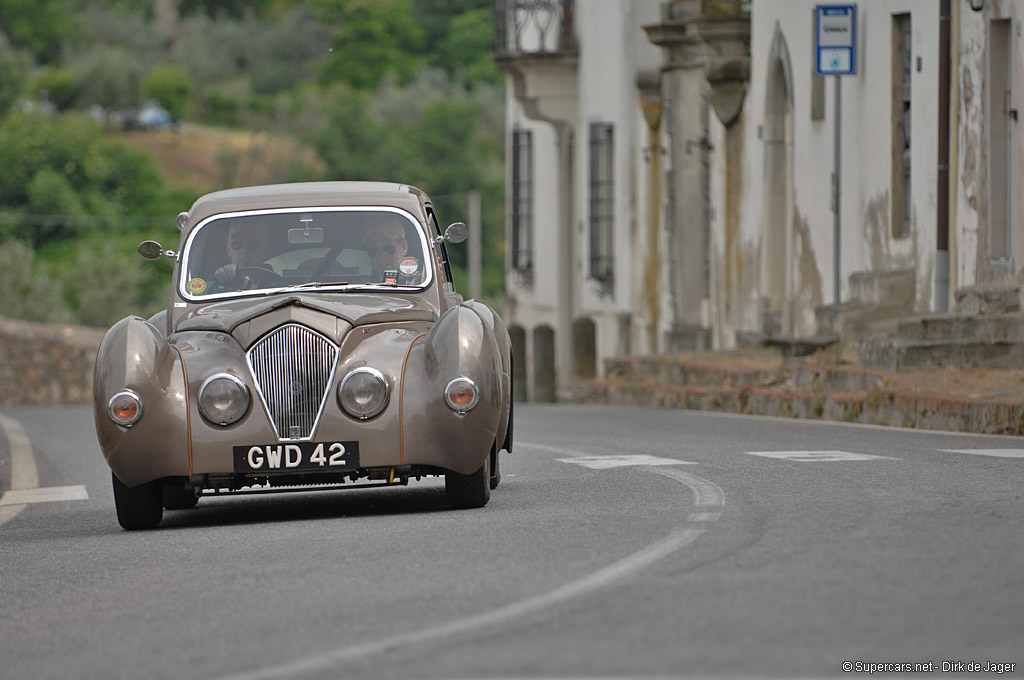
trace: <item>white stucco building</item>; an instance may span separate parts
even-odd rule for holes
[[[1012,190],[1024,171],[1024,131],[1017,129],[1017,109],[1024,91],[1023,0],[862,0],[856,4],[855,75],[815,75],[816,4],[809,0],[604,0],[531,2],[496,0],[497,60],[508,75],[507,314],[516,350],[518,396],[542,401],[570,394],[578,381],[601,371],[603,357],[622,354],[666,353],[689,348],[727,348],[764,336],[803,337],[860,328],[850,318],[947,311],[961,288],[989,282],[1020,282],[1024,250],[1024,193]],[[831,186],[838,150],[838,221]],[[837,112],[840,116],[838,148],[835,142]]]

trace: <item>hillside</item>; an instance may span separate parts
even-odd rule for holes
[[[313,150],[288,138],[260,132],[250,132],[186,123],[175,130],[136,131],[116,132],[112,136],[152,155],[161,169],[167,184],[172,188],[194,190],[201,193],[232,187],[309,179],[323,179],[326,167]]]

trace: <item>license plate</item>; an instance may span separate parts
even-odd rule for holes
[[[357,440],[343,442],[295,442],[282,444],[233,446],[234,472],[282,472],[355,469],[359,467],[359,449]]]

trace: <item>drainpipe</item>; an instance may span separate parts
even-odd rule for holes
[[[951,0],[940,0],[939,87],[939,107],[937,194],[937,220],[936,249],[934,273],[934,309],[938,312],[949,311],[950,277],[949,223],[950,131],[950,84]]]
[[[959,284],[959,273],[957,245],[958,199],[958,178],[956,170],[959,164],[958,157],[959,122],[959,103],[960,99],[959,84],[960,58],[960,4],[958,0],[955,12],[952,17],[951,30],[951,39],[950,78],[951,92],[949,109],[951,138],[949,165],[953,171],[949,173],[948,191],[949,201],[949,211],[947,232],[949,237],[949,292],[957,291]]]

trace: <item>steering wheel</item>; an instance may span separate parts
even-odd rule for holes
[[[259,266],[238,266],[235,271],[235,279],[239,284],[244,283],[246,279],[253,281],[255,285],[262,287],[275,285],[282,285],[285,281],[283,277],[267,267]]]

